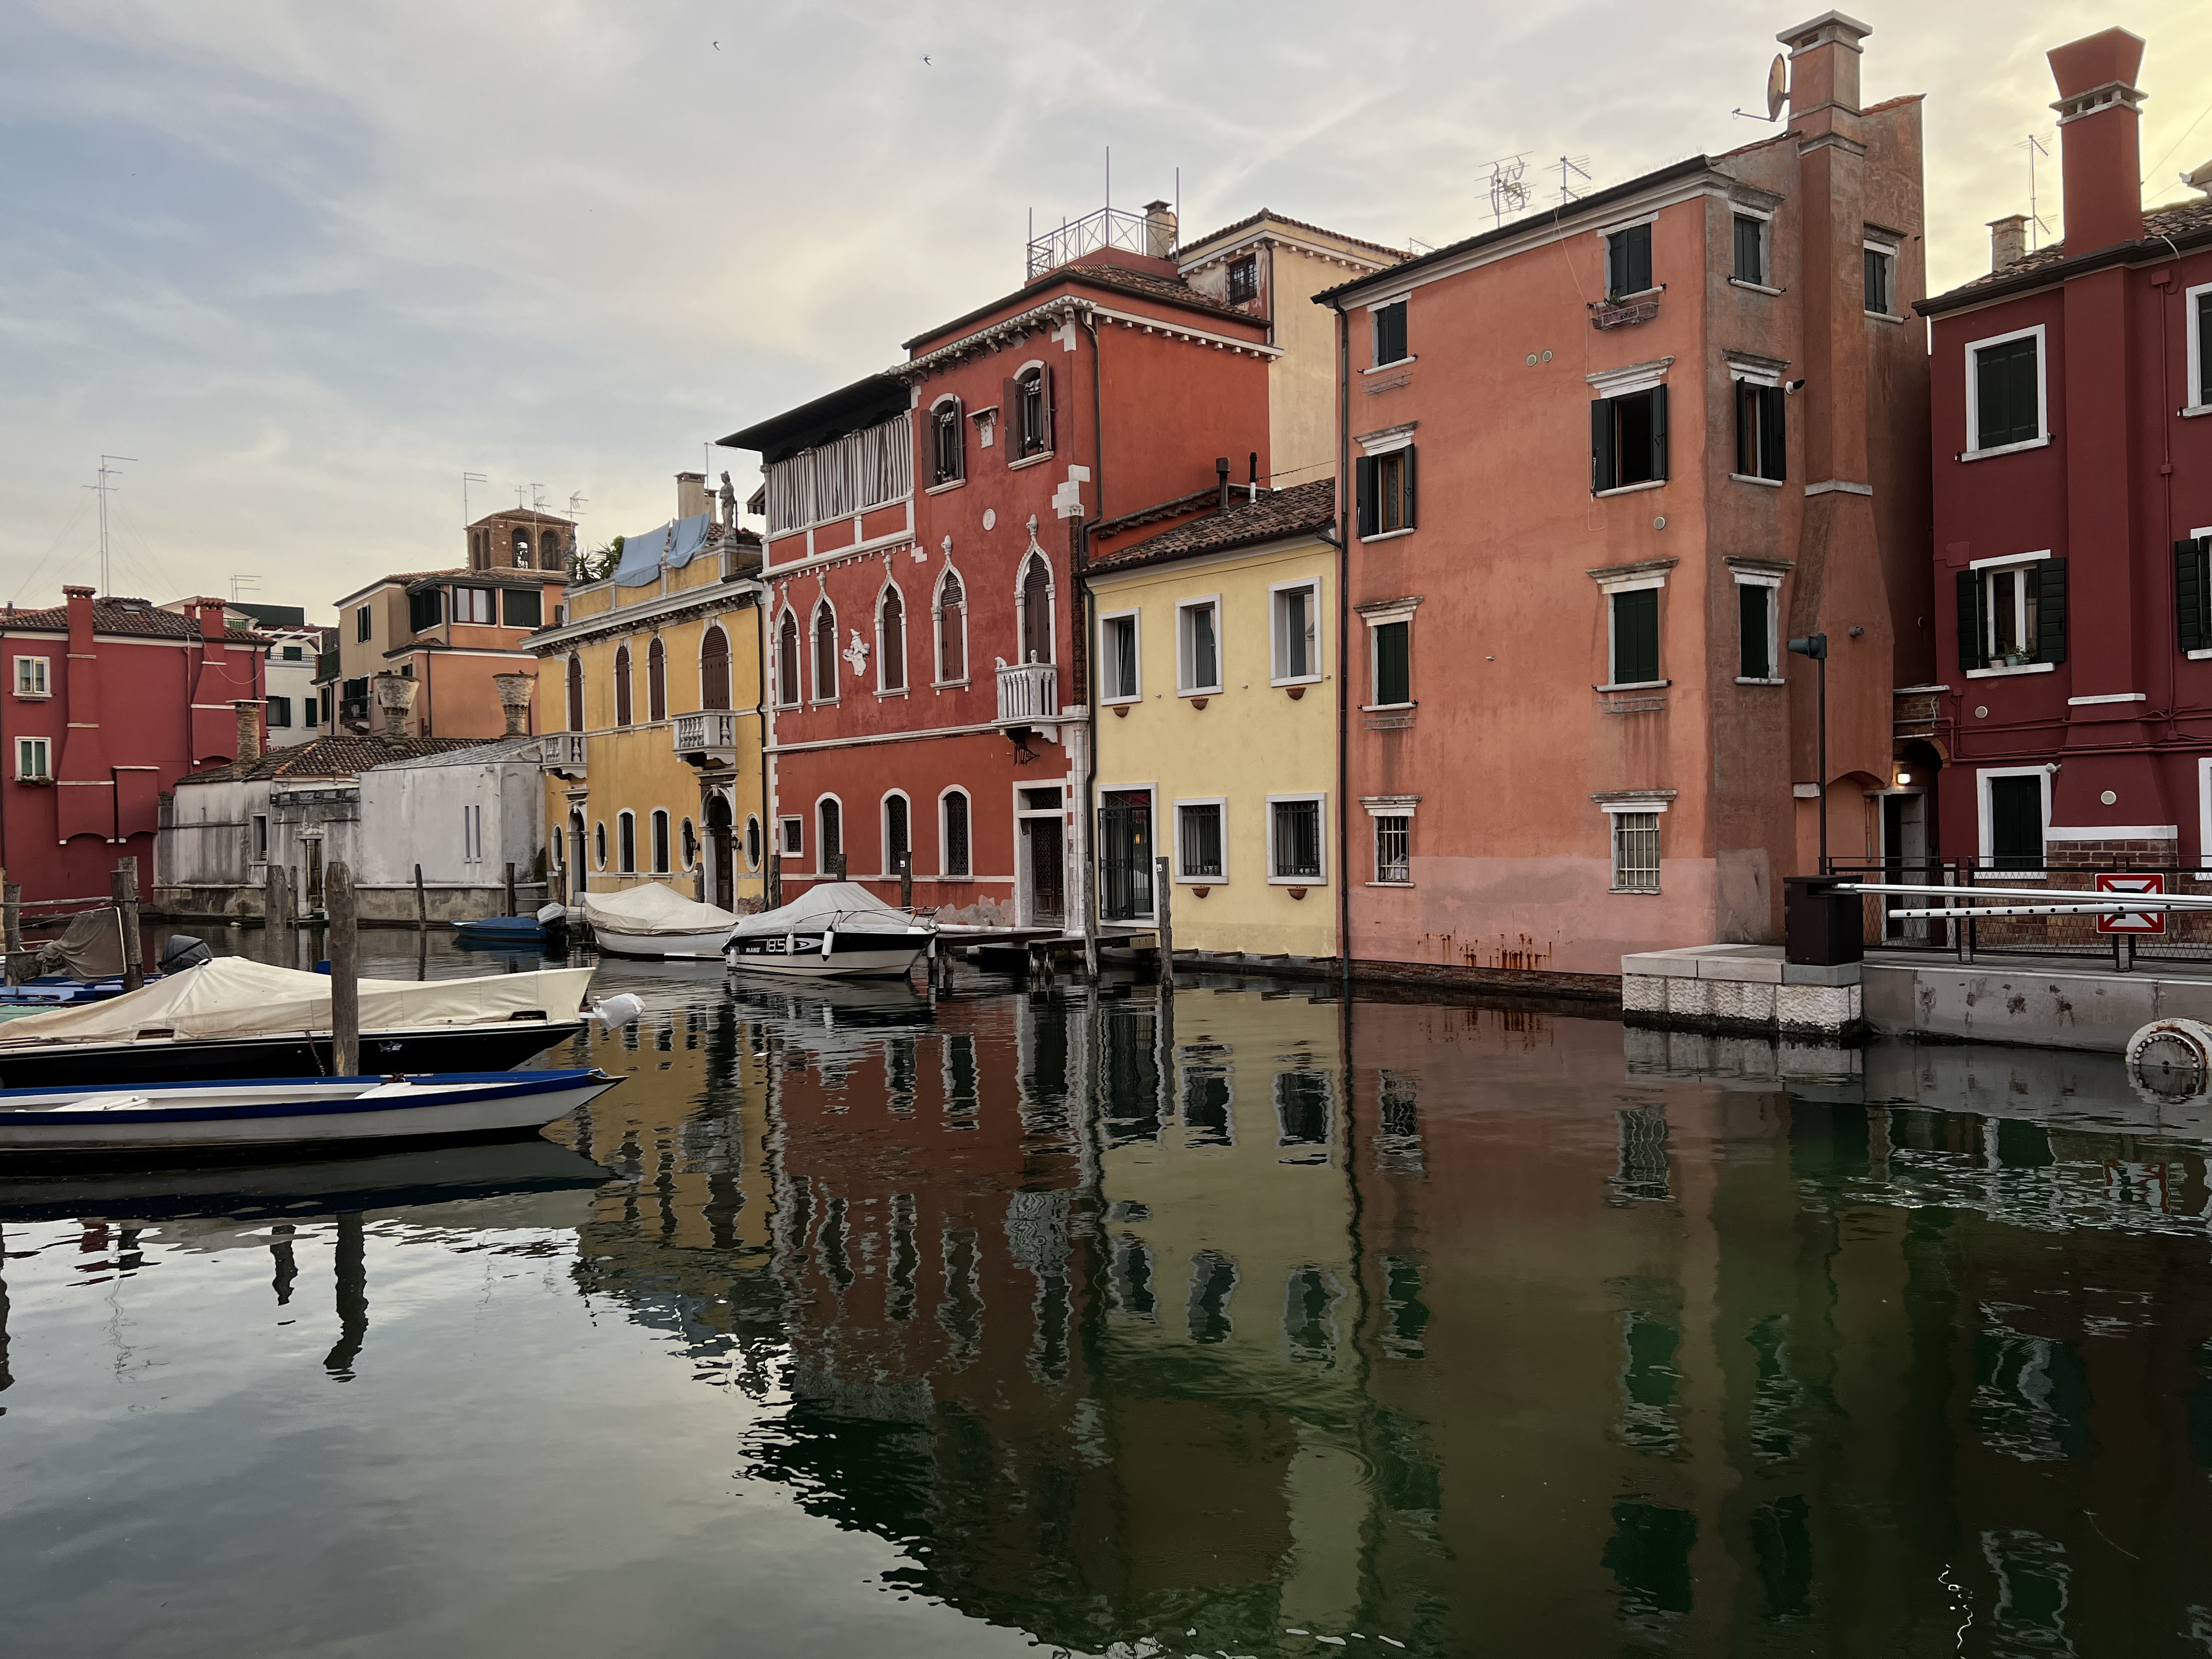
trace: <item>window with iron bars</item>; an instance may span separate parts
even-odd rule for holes
[[[1378,815],[1374,818],[1375,849],[1375,881],[1379,884],[1410,884],[1410,815]]]
[[[1659,891],[1659,815],[1655,812],[1620,812],[1613,815],[1613,891]]]

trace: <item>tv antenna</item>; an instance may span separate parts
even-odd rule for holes
[[[1522,181],[1526,169],[1526,153],[1492,161],[1488,185],[1492,211],[1495,223],[1500,224],[1509,210],[1516,212],[1525,210],[1528,204],[1528,188]]]
[[[1736,108],[1731,111],[1732,115],[1744,118],[1775,122],[1779,120],[1782,108],[1789,96],[1789,79],[1786,58],[1778,53],[1769,67],[1766,88],[1766,113],[1764,117]]]
[[[534,482],[528,486],[531,495],[531,506],[533,510],[543,511],[544,507],[544,494],[545,486]]]
[[[587,499],[579,492],[573,493],[568,499],[568,517],[572,524],[582,516],[582,508],[587,502]]]
[[[261,584],[258,575],[246,574],[233,574],[229,579],[231,600],[234,603],[245,599],[246,589],[258,590]]]
[[[1559,193],[1562,204],[1580,199],[1583,191],[1570,180],[1570,173],[1586,185],[1592,179],[1587,166],[1591,157],[1586,155],[1580,157],[1560,156],[1557,163],[1560,174]]]
[[[472,522],[469,505],[469,487],[471,483],[483,483],[488,482],[486,476],[475,471],[465,471],[461,476],[464,497],[464,526],[465,530]]]
[[[105,594],[111,592],[108,495],[119,486],[110,481],[118,471],[111,462],[136,462],[137,459],[102,453],[97,476],[98,483],[86,488],[95,492],[99,498],[99,592]]]
[[[2030,180],[2030,198],[2031,252],[2036,246],[2036,234],[2048,230],[2049,227],[2038,211],[2038,157],[2048,158],[2050,151],[2039,135],[2032,133],[2025,138],[2022,147],[2027,151]]]

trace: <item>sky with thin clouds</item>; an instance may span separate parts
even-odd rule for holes
[[[1266,207],[1388,244],[1444,244],[1488,225],[1488,162],[1522,152],[1540,206],[1564,154],[1604,184],[1753,139],[1775,34],[1805,14],[1717,0],[1503,6],[1488,0],[1401,0],[1388,8],[1179,3],[799,3],[797,0],[285,4],[269,0],[11,0],[0,21],[0,600],[52,604],[63,581],[97,579],[96,466],[124,455],[111,504],[112,589],[157,599],[232,590],[331,620],[331,601],[380,573],[461,562],[464,472],[476,515],[530,492],[553,511],[580,497],[586,544],[661,524],[707,441],[898,360],[900,340],[1018,286],[1025,228],[1100,205],[1109,147],[1116,204],[1176,195],[1194,234]],[[2027,207],[2029,133],[2056,147],[2045,49],[2116,22],[2145,36],[2147,202],[2185,197],[2175,175],[2212,155],[2212,8],[2197,0],[2137,0],[2110,15],[2051,0],[1869,6],[1864,100],[1924,92],[1931,284],[1946,288],[1986,268],[1986,221]],[[750,488],[744,457],[717,450],[708,463]],[[2039,204],[2057,223],[2055,158]]]

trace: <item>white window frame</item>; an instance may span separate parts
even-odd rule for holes
[[[1360,803],[1370,818],[1370,860],[1375,874],[1365,885],[1396,890],[1414,887],[1411,869],[1411,842],[1414,822],[1422,797],[1418,795],[1360,797]],[[1402,882],[1380,880],[1380,821],[1386,817],[1403,817],[1407,822],[1407,878]]]
[[[696,871],[702,864],[704,843],[692,818],[686,815],[678,822],[673,848],[677,872],[683,872]]]
[[[1294,792],[1266,796],[1265,852],[1268,885],[1312,888],[1328,885],[1329,879],[1328,794],[1324,792]],[[1316,843],[1320,868],[1316,877],[1275,875],[1274,807],[1279,804],[1312,802],[1316,805]]]
[[[1966,425],[1965,441],[1958,459],[1972,461],[2046,446],[2050,441],[2048,408],[2049,361],[2045,325],[2039,324],[1967,343],[1964,349]],[[1978,432],[1978,384],[1977,355],[1980,350],[2033,336],[2037,343],[2038,436],[1982,450],[1975,447]]]
[[[806,672],[811,641],[805,625],[798,617],[794,608],[787,599],[775,622],[771,641],[772,682],[770,688],[771,705],[777,708],[802,708],[805,706]],[[782,621],[787,617],[793,623],[794,648],[798,656],[792,683],[798,696],[788,702],[782,698]]]
[[[19,655],[14,659],[16,665],[14,684],[14,694],[23,700],[47,700],[52,696],[52,659],[45,656]],[[27,669],[35,668],[36,686],[26,685]]]
[[[1656,896],[1663,890],[1664,842],[1662,827],[1657,875],[1662,878],[1651,888],[1629,888],[1620,885],[1619,835],[1618,817],[1624,814],[1656,814],[1662,817],[1668,811],[1672,795],[1656,794],[1646,796],[1626,796],[1597,802],[1607,819],[1607,857],[1609,877],[1608,892],[1636,896]]]
[[[1863,239],[1863,252],[1876,253],[1887,261],[1890,302],[1896,301],[1900,250],[1898,245],[1869,237]],[[1866,315],[1885,321],[1900,323],[1906,319],[1901,313],[1891,310],[1877,311],[1865,305],[1865,297],[1863,293],[1863,307]]]
[[[1176,675],[1178,695],[1184,697],[1220,696],[1225,684],[1225,643],[1224,634],[1221,596],[1218,593],[1194,597],[1176,603]],[[1213,616],[1216,681],[1210,685],[1200,686],[1191,683],[1192,641],[1185,614],[1202,609],[1210,609]]]
[[[1417,596],[1395,604],[1371,604],[1359,606],[1361,619],[1370,629],[1367,658],[1367,702],[1360,705],[1362,712],[1392,712],[1415,709],[1419,700],[1413,696],[1412,623],[1422,599]],[[1407,702],[1386,705],[1379,701],[1376,678],[1379,672],[1379,653],[1373,630],[1399,622],[1407,626]]]
[[[938,797],[936,824],[939,842],[939,873],[941,878],[956,880],[975,880],[975,818],[973,796],[963,787],[955,785],[942,790]],[[947,804],[955,796],[961,798],[966,805],[968,823],[968,869],[963,872],[954,872],[948,868],[949,842]]]
[[[651,867],[646,873],[665,876],[677,872],[673,816],[665,807],[656,806],[649,810],[647,818],[647,844],[644,854]],[[665,841],[669,855],[665,862],[660,859],[660,847]]]
[[[1667,585],[1667,572],[1598,579],[1607,620],[1605,671],[1608,677],[1613,672],[1617,657],[1614,596],[1628,592],[1664,588]],[[1619,682],[1609,679],[1595,688],[1601,692],[1664,688],[1671,685],[1671,678],[1663,677],[1646,682]],[[1664,668],[1663,624],[1661,629],[1661,666]]]
[[[2053,550],[2049,549],[2024,553],[1995,556],[1970,562],[1968,568],[1978,583],[1986,584],[1990,574],[2008,568],[2021,568],[2051,558]],[[2015,665],[2001,665],[1964,671],[1967,678],[1998,678],[2053,672],[2057,664],[2040,661]],[[2024,626],[2026,592],[2023,586],[2016,601],[2021,609],[2020,621]],[[1993,650],[1994,631],[1985,635],[1983,645],[1985,658]],[[1996,620],[1994,607],[1990,608],[1989,620],[1993,631]]]
[[[924,495],[933,495],[957,489],[966,483],[965,412],[961,400],[957,395],[947,393],[936,399],[928,408],[928,474],[933,481],[922,490]],[[935,475],[937,432],[942,412],[948,404],[955,412],[954,430],[961,434],[959,447],[960,471],[951,477],[937,481]]]
[[[841,702],[841,675],[832,667],[830,691],[824,696],[820,682],[820,665],[816,646],[819,619],[826,611],[831,623],[832,665],[843,661],[837,638],[840,628],[836,608],[825,592],[818,596],[817,605],[811,609],[808,625],[803,636],[808,676],[813,682],[811,706],[832,706]]]
[[[1318,684],[1327,677],[1322,669],[1323,632],[1322,624],[1323,583],[1319,574],[1310,577],[1271,584],[1269,590],[1269,632],[1271,686],[1279,687]],[[1310,592],[1311,627],[1310,672],[1301,676],[1284,673],[1287,635],[1284,632],[1282,595],[1300,591]]]
[[[617,873],[629,876],[640,873],[636,868],[638,849],[637,843],[636,816],[633,809],[625,808],[617,811],[614,842],[611,854],[616,861]],[[625,823],[629,826],[627,842],[629,855],[629,868],[622,867],[625,838],[623,832]]]
[[[1730,202],[1729,279],[1732,285],[1770,295],[1779,294],[1782,290],[1773,283],[1773,212]],[[1760,280],[1755,283],[1735,274],[1734,222],[1737,217],[1756,221],[1760,226]]]
[[[904,788],[894,787],[884,792],[879,799],[878,810],[879,860],[884,867],[883,872],[884,879],[896,879],[898,872],[890,858],[889,805],[895,798],[906,805],[908,850],[910,859],[915,851],[915,822],[914,804],[910,795]]]
[[[593,869],[601,873],[607,872],[612,854],[612,847],[608,836],[605,820],[597,820],[592,827],[589,851]]]
[[[1050,560],[1036,542],[1033,538],[1016,568],[1012,592],[1014,606],[1018,660],[1025,665],[1029,659],[1028,642],[1021,637],[1025,621],[1024,600],[1028,574],[1033,562],[1042,567],[1046,577],[1048,654],[1039,657],[1039,663],[1057,663],[1060,659],[1057,635],[1058,614],[1056,575]]]
[[[52,741],[51,738],[40,736],[19,736],[15,742],[15,778],[24,781],[51,781],[52,777]],[[40,757],[35,768],[27,763],[27,757],[35,752]]]
[[[815,831],[814,870],[818,877],[827,878],[830,872],[827,862],[827,838],[822,834],[822,807],[826,802],[836,805],[838,821],[840,855],[845,859],[848,872],[851,866],[851,858],[845,841],[849,827],[842,797],[834,792],[824,792],[816,797],[811,815]]]
[[[1409,289],[1386,298],[1371,302],[1366,307],[1370,320],[1370,366],[1362,372],[1369,374],[1381,372],[1414,362],[1418,356],[1411,351]],[[1375,332],[1377,313],[1397,305],[1406,305],[1408,326],[1406,331],[1407,352],[1401,357],[1383,362],[1376,356]]]
[[[969,584],[949,558],[933,585],[931,601],[931,644],[933,665],[933,688],[939,690],[966,686],[970,683],[969,670],[972,649],[969,627],[972,604],[968,592]],[[962,592],[960,605],[960,631],[963,673],[957,680],[944,678],[942,616],[944,586],[948,576],[958,582]]]
[[[783,814],[779,817],[777,839],[774,849],[781,859],[804,858],[805,849],[805,819],[804,815]],[[792,826],[798,827],[797,845],[793,846]]]
[[[878,592],[874,611],[876,695],[903,696],[911,690],[910,631],[908,626],[909,610],[902,590],[895,580],[886,580]],[[900,638],[902,682],[895,686],[886,684],[884,668],[888,657],[884,647],[884,607],[886,599],[895,594],[900,605]]]
[[[769,848],[759,815],[749,813],[744,824],[744,838],[736,851],[738,859],[747,872],[757,872]]]
[[[1099,700],[1102,706],[1128,705],[1143,700],[1142,661],[1142,611],[1139,608],[1100,612],[1099,655],[1105,672],[1101,678],[1102,694]],[[1118,677],[1114,671],[1120,665],[1117,655],[1109,648],[1109,624],[1124,621],[1131,624],[1131,650],[1134,672],[1131,677],[1136,689],[1131,694],[1104,695],[1103,687],[1115,683]]]
[[[2205,354],[2212,349],[2212,339],[2204,339],[2198,311],[2201,297],[2212,293],[2212,283],[2203,283],[2184,290],[2186,347],[2187,403],[2178,412],[2182,417],[2190,418],[2212,415],[2212,401],[2196,401],[2203,396],[2208,370],[2212,370],[2212,363],[2207,363]]]
[[[1595,229],[1593,234],[1599,239],[1601,288],[1610,275],[1610,240],[1615,236],[1642,225],[1656,225],[1660,214],[1656,210]],[[1604,298],[1613,301],[1638,298],[1663,292],[1665,284],[1657,279],[1658,261],[1655,234],[1653,240],[1652,286],[1632,294],[1604,295]]]
[[[1993,823],[1990,780],[2000,777],[2036,776],[2041,780],[2041,813],[2045,860],[2047,864],[2051,816],[2052,779],[2057,768],[2054,763],[2043,765],[1976,769],[1976,795],[1978,854],[1986,870],[1993,862]],[[2039,882],[2047,878],[2044,876],[2008,872],[2005,878],[2011,882]]]
[[[2199,846],[2197,865],[2199,870],[2212,866],[2212,754],[2199,757],[2197,766],[2197,780]]]
[[[1172,831],[1174,848],[1172,867],[1176,884],[1212,887],[1227,885],[1231,878],[1232,861],[1229,831],[1228,798],[1224,796],[1176,798],[1171,803],[1174,814]],[[1221,873],[1217,876],[1188,874],[1186,871],[1182,835],[1182,815],[1183,807],[1212,805],[1218,809],[1220,834]]]
[[[1730,566],[1733,586],[1761,586],[1771,591],[1768,605],[1766,654],[1769,665],[1778,672],[1782,667],[1779,592],[1783,578],[1779,573],[1766,572]],[[1736,675],[1735,684],[1750,685],[1786,685],[1786,678],[1778,673],[1765,678]],[[1737,613],[1741,627],[1741,603],[1739,599]]]
[[[1010,433],[1010,452],[1014,457],[1006,463],[1007,471],[1037,465],[1052,457],[1060,435],[1052,429],[1051,387],[1048,365],[1042,358],[1025,361],[1009,377],[1017,386],[1017,400],[1014,409],[1002,412]],[[1032,370],[1037,374],[1042,419],[1051,442],[1045,447],[1026,454],[1021,453],[1024,438],[1020,386]]]

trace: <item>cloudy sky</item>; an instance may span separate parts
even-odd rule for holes
[[[799,3],[793,0],[285,4],[269,0],[3,0],[0,41],[0,600],[45,604],[97,570],[94,475],[102,453],[128,456],[113,501],[113,590],[163,599],[258,577],[251,595],[330,617],[330,601],[380,572],[460,561],[464,472],[477,514],[534,485],[556,511],[580,495],[587,543],[660,523],[704,441],[896,360],[902,338],[1018,285],[1026,225],[1097,207],[1109,145],[1117,203],[1181,191],[1186,228],[1198,234],[1265,205],[1383,242],[1442,244],[1487,224],[1486,163],[1497,155],[1580,156],[1600,184],[1751,140],[1775,33],[1802,14],[1720,0],[1503,5],[1492,0],[1401,0],[1389,8],[1179,3]],[[2144,153],[2151,203],[2183,195],[2174,174],[2212,155],[2212,9],[2194,0],[2138,0],[2109,15],[2053,0],[1868,5],[1867,100],[1925,92],[1931,264],[1938,289],[1983,268],[1987,219],[2027,208],[2027,135],[2051,132],[2045,48],[2114,22],[2148,37]]]

